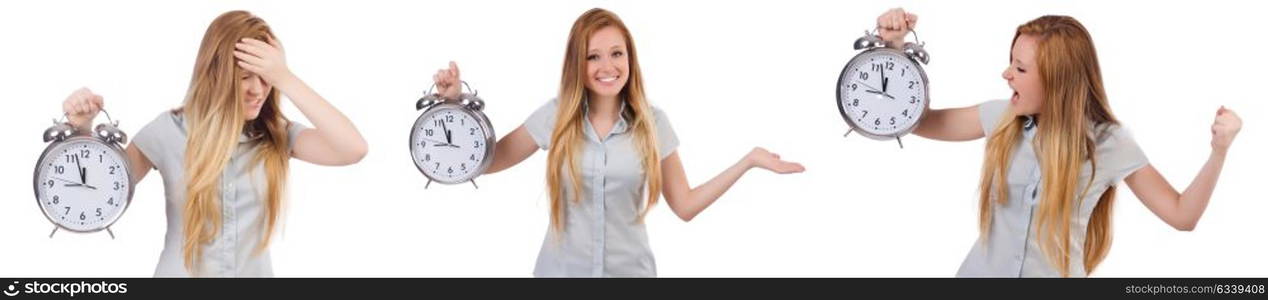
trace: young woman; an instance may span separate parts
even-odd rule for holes
[[[190,86],[182,107],[164,112],[138,132],[126,149],[135,182],[140,182],[153,167],[161,174],[166,195],[167,229],[164,246],[155,276],[272,276],[267,247],[280,214],[290,157],[321,165],[347,165],[359,161],[367,151],[366,142],[351,122],[287,68],[282,47],[264,20],[243,11],[230,11],[216,18],[205,32],[196,60]],[[103,106],[103,97],[81,88],[64,101],[64,110],[80,132],[90,132],[87,125]],[[282,93],[317,127],[312,128],[290,121],[281,114],[280,103]]]
[[[1241,120],[1233,111],[1220,107],[1212,127],[1212,150],[1204,167],[1183,193],[1177,192],[1148,162],[1143,152],[1111,112],[1104,89],[1095,50],[1088,31],[1074,18],[1063,16],[1044,16],[1019,26],[1014,36],[1010,63],[1002,75],[1014,92],[1010,100],[989,101],[973,107],[933,110],[913,133],[936,140],[965,141],[988,137],[980,183],[980,237],[958,271],[959,276],[1087,276],[1107,254],[1111,238],[1110,219],[1117,183],[1123,181],[1154,214],[1178,230],[1192,230],[1205,210],[1232,142],[1241,127]],[[917,16],[895,8],[881,15],[877,21],[882,37],[892,45],[901,45],[906,34],[916,26]]]
[[[636,52],[630,32],[615,14],[601,9],[592,9],[581,15],[574,23],[567,44],[558,96],[535,111],[524,124],[498,141],[493,161],[487,173],[494,173],[518,164],[541,148],[548,151],[546,178],[551,204],[551,225],[541,248],[534,272],[535,276],[656,276],[656,270],[643,219],[662,194],[672,211],[682,220],[689,221],[710,205],[751,168],[757,167],[783,174],[804,171],[800,164],[780,160],[778,155],[756,148],[734,165],[704,184],[691,189],[676,149],[678,140],[665,113],[651,106],[646,98]],[[449,99],[457,98],[461,88],[458,67],[451,62],[449,68],[441,70],[433,77],[442,94]]]

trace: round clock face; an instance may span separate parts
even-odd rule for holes
[[[870,50],[860,54],[850,61],[842,72],[838,82],[838,106],[841,113],[852,128],[872,137],[896,137],[910,132],[921,118],[928,104],[927,79],[920,66],[901,52],[891,49],[883,48]]]
[[[414,163],[424,175],[435,181],[450,184],[464,182],[480,175],[487,160],[491,158],[491,149],[488,144],[492,134],[485,118],[456,105],[442,105],[425,112],[415,123],[411,131],[410,148]]]
[[[117,148],[90,137],[76,137],[50,146],[41,157],[36,167],[34,179],[36,198],[45,215],[53,222],[63,228],[78,232],[89,232],[103,229],[114,223],[126,208],[131,196],[130,175],[126,159]]]

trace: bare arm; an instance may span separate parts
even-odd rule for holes
[[[537,151],[538,147],[530,135],[522,124],[515,130],[498,140],[491,166],[483,173],[487,174],[496,173],[516,165],[529,157]]]
[[[368,151],[368,144],[351,121],[337,109],[291,72],[285,64],[283,48],[276,40],[271,40],[267,43],[252,39],[245,39],[238,43],[235,55],[239,67],[259,75],[280,90],[313,124],[314,128],[306,129],[298,134],[292,150],[292,156],[301,160],[320,165],[348,165],[360,161]]]
[[[661,161],[663,195],[672,211],[681,219],[685,221],[690,221],[719,198],[749,170],[756,166],[781,174],[798,173],[804,171],[804,167],[797,163],[783,161],[777,155],[759,147],[754,149],[739,161],[710,180],[694,188],[690,188],[683,165],[676,151]]]
[[[1124,181],[1142,203],[1167,224],[1178,230],[1185,231],[1193,230],[1207,207],[1223,167],[1229,146],[1241,127],[1241,119],[1233,112],[1222,107],[1217,113],[1216,122],[1212,127],[1213,138],[1212,143],[1212,151],[1206,162],[1197,175],[1182,193],[1178,192],[1152,165],[1148,165],[1128,176]]]
[[[979,121],[979,112],[978,105],[968,107],[930,110],[924,118],[914,130],[913,133],[919,136],[940,141],[964,141],[975,140],[984,137],[985,133]]]

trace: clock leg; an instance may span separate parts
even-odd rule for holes
[[[108,226],[106,229],[106,230],[110,236],[113,241],[115,238],[115,236],[112,231]]]
[[[432,180],[429,178],[427,183],[426,183],[424,188],[427,189],[430,185],[431,182],[432,184]]]
[[[474,178],[470,180],[469,180],[473,185],[476,189],[480,189],[479,188],[474,179]]]
[[[51,233],[50,231],[49,238],[51,239],[60,227],[55,226]]]
[[[848,137],[849,134],[853,132],[853,128],[849,129],[843,136],[843,138]]]
[[[896,139],[900,147],[900,149],[903,149],[903,145],[901,139],[901,137],[897,137],[894,139]]]

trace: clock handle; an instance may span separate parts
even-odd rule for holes
[[[101,112],[107,117],[108,122],[97,125],[94,130],[95,135],[109,142],[124,144],[127,142],[127,135],[123,131],[118,129],[119,122],[114,120],[110,115],[106,109],[102,108]]]

